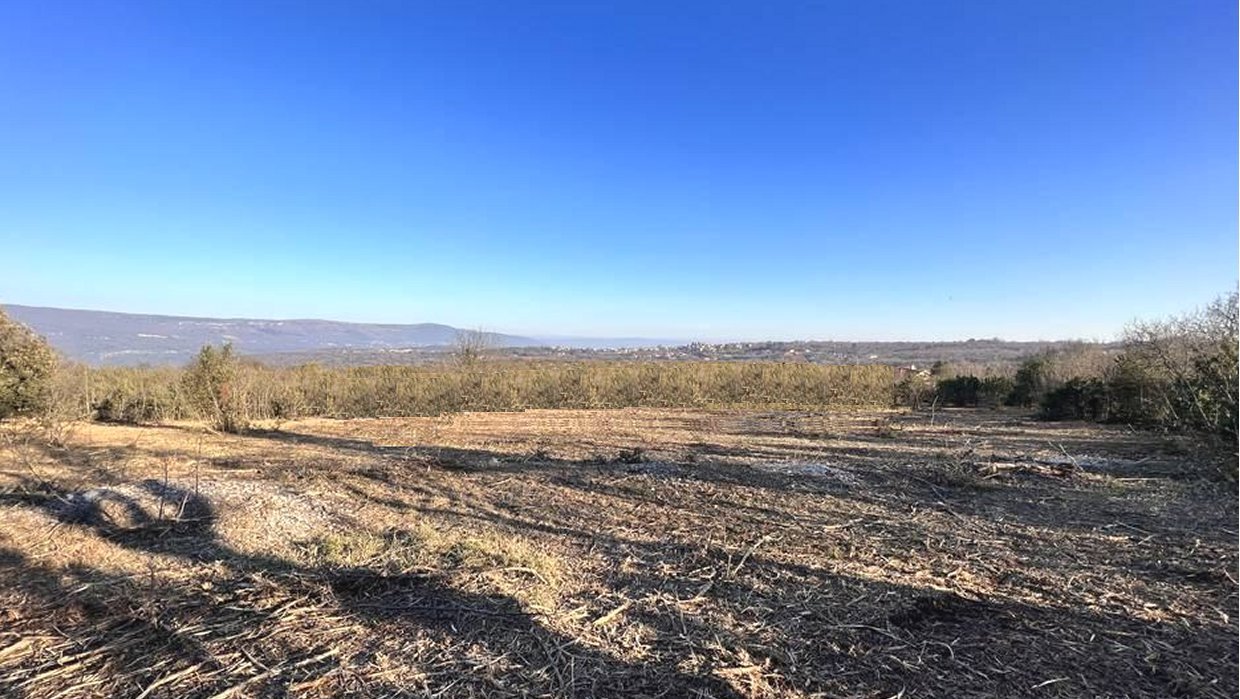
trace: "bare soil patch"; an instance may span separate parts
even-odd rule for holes
[[[234,437],[189,424],[148,427],[78,424],[64,446],[50,447],[9,425],[0,453],[0,695],[22,697],[265,697],[269,696],[604,697],[1227,697],[1237,695],[1236,486],[1214,481],[1176,445],[1148,434],[1084,424],[1037,422],[1017,413],[977,411],[830,414],[622,410],[468,414],[431,418],[296,421]]]

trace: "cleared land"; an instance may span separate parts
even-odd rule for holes
[[[944,697],[993,696],[1234,697],[1237,689],[1236,488],[1212,480],[1172,443],[1127,430],[1072,423],[1040,423],[1015,413],[952,411],[937,414],[693,412],[634,410],[466,414],[437,418],[302,420],[242,436],[218,435],[188,423],[153,428],[81,423],[58,448],[8,430],[0,461],[0,694],[20,697],[479,696]]]

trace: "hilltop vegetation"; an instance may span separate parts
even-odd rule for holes
[[[820,364],[811,353],[828,351],[822,343],[795,350],[775,342],[758,345],[690,346],[694,352],[717,358],[747,358],[767,352],[798,352],[797,361],[532,361],[511,359],[483,333],[461,335],[467,340],[430,365],[334,367],[316,365],[270,366],[234,355],[231,347],[203,349],[187,368],[95,368],[65,363],[54,372],[49,348],[31,332],[0,317],[5,338],[0,403],[8,412],[138,423],[205,418],[225,430],[240,430],[253,421],[325,416],[342,418],[433,415],[464,411],[506,411],[548,408],[610,409],[633,407],[827,410],[845,408],[971,406],[1037,407],[1044,418],[1098,420],[1193,434],[1213,439],[1226,451],[1235,452],[1237,409],[1237,299],[1234,293],[1198,311],[1163,321],[1133,324],[1116,345],[1058,343],[1023,356],[977,361],[1010,344],[988,341],[957,343],[926,370],[877,364]],[[908,343],[902,356],[925,356],[943,345]],[[872,345],[857,345],[849,351],[868,351]]]

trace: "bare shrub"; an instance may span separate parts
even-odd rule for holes
[[[92,416],[92,410],[89,397],[90,369],[84,365],[63,361],[58,363],[48,383],[46,404],[35,419],[47,443],[61,448],[67,444],[75,424]]]
[[[916,371],[901,370],[894,391],[893,404],[906,406],[916,410],[926,403],[932,400],[936,388],[930,374]]]
[[[84,388],[86,403],[96,420],[132,424],[146,424],[193,417],[197,414],[187,399],[182,371],[170,368],[105,368],[89,370]]]
[[[486,359],[491,352],[496,348],[497,344],[495,336],[481,329],[463,330],[457,332],[452,351],[453,358],[461,367],[473,368]]]
[[[1236,441],[1239,412],[1237,405],[1237,385],[1240,380],[1237,358],[1238,327],[1237,294],[1233,292],[1194,312],[1164,320],[1131,323],[1124,335],[1125,350],[1110,378],[1115,390],[1116,411],[1126,418],[1179,431],[1194,431],[1218,435],[1232,442]]]
[[[531,409],[692,408],[750,408],[807,410],[891,407],[896,383],[892,367],[875,365],[820,365],[805,363],[487,361],[467,369],[454,362],[430,366],[297,367],[275,368],[231,359],[221,361],[222,350],[213,347],[205,360],[201,355],[187,368],[88,368],[81,400],[90,405],[97,419],[140,423],[199,418],[215,421],[226,410],[244,425],[250,421],[315,416],[338,418],[436,415],[464,411],[510,411]]]

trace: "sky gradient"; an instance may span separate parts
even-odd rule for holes
[[[1028,2],[604,3],[414,2],[6,2],[0,15],[0,302],[186,315],[446,323],[515,333],[713,339],[1112,338],[1127,320],[1187,310],[1235,287],[1237,279],[1237,16],[1234,2]]]

